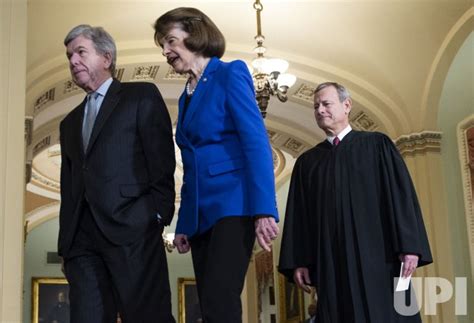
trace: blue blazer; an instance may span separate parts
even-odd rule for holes
[[[188,237],[205,232],[220,219],[227,216],[242,216],[271,215],[278,221],[276,203],[272,153],[265,126],[256,102],[252,78],[245,63],[241,61],[226,63],[214,57],[209,62],[199,82],[183,118],[183,111],[186,93],[182,94],[179,100],[179,111],[176,135],[176,141],[181,150],[184,172],[180,206],[176,233],[186,234]]]

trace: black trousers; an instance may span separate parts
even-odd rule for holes
[[[65,271],[70,287],[71,323],[116,323],[118,311],[124,323],[174,323],[171,307],[171,297],[166,256],[161,235],[162,231],[157,222],[156,230],[151,230],[131,244],[123,246],[118,246],[109,242],[97,226],[88,207],[86,206],[69,256],[65,260]]]
[[[242,323],[242,307],[240,298],[255,239],[254,218],[245,216],[243,217],[226,217],[217,222],[210,230],[190,240],[192,256],[201,311],[204,323]]]

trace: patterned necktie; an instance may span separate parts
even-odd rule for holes
[[[340,139],[336,136],[333,141],[333,145],[336,146],[340,143]]]
[[[87,95],[87,102],[85,108],[83,127],[82,131],[83,143],[84,153],[87,149],[88,145],[94,124],[96,117],[98,113],[97,99],[100,94],[96,92]]]

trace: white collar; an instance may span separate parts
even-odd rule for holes
[[[347,126],[347,127],[343,129],[340,133],[335,136],[327,136],[327,140],[332,144],[336,136],[338,137],[341,142],[343,139],[352,129],[350,125]]]
[[[103,82],[95,92],[100,94],[104,98],[113,80],[113,78],[111,77],[109,78]]]

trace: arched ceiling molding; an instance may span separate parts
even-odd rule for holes
[[[380,120],[384,122],[383,126],[397,133],[401,133],[408,132],[411,126],[410,120],[404,113],[402,108],[404,104],[401,99],[389,97],[383,90],[371,84],[367,81],[347,71],[320,61],[297,55],[291,53],[274,50],[269,57],[278,57],[286,59],[290,65],[289,72],[296,75],[300,80],[316,84],[327,81],[337,81],[349,88],[354,97],[371,104],[363,105]],[[255,56],[235,51],[236,48],[242,48],[242,45],[236,45],[235,48],[229,46],[226,56],[233,56],[243,58],[250,62]]]
[[[54,202],[49,204],[36,208],[25,215],[25,222],[27,225],[27,232],[29,232],[43,223],[58,216],[59,216],[60,202]],[[275,184],[278,191],[286,182],[290,180],[293,167],[296,159],[293,158],[287,153],[276,150],[277,154],[279,154],[282,161],[281,170],[276,172]],[[180,200],[180,192],[177,192],[175,203],[175,207],[176,213],[179,208]],[[174,231],[174,224],[166,231]],[[38,194],[37,187],[32,190],[28,190]],[[55,199],[59,201],[59,197]],[[38,195],[44,195],[43,193]]]
[[[310,59],[287,52],[277,51],[273,51],[269,57],[278,57],[286,59],[290,65],[289,71],[298,77],[298,82],[303,83],[308,82],[314,85],[330,80],[337,81],[350,88],[353,98],[361,103],[365,109],[376,117],[382,123],[381,128],[385,128],[390,135],[394,136],[408,132],[411,127],[410,120],[405,114],[402,109],[404,105],[400,99],[395,99],[388,96],[380,89],[366,81],[348,72],[320,61]],[[245,52],[239,52],[238,50],[244,48],[244,45],[234,44],[229,44],[226,55],[230,59],[240,58],[250,62],[255,56]],[[312,103],[306,105],[312,109]]]
[[[273,147],[295,157],[299,156],[300,154],[313,146],[315,139],[308,135],[307,133],[298,131],[296,126],[292,127],[280,122],[277,120],[267,120],[267,129],[270,141]],[[32,153],[31,155],[33,159],[47,149],[55,145],[59,144],[59,124],[64,116],[62,115],[51,120],[33,132],[33,138],[31,146],[28,147],[32,149]],[[323,137],[317,138],[321,140],[316,140],[318,142],[324,139]],[[283,163],[286,158],[282,158]],[[46,176],[48,174],[42,174]]]
[[[287,182],[291,180],[291,177],[294,164],[297,161],[294,158],[292,166],[293,167],[285,169],[285,171],[281,173],[280,177],[279,178],[277,182],[276,180],[276,189],[277,191]],[[280,220],[282,213],[280,209],[280,211]]]
[[[65,73],[70,76],[69,70],[67,68],[67,62],[65,52],[61,55],[55,56],[48,60],[43,61],[39,64],[35,66],[28,66],[27,71],[27,84],[26,89],[27,93],[38,87],[46,88],[55,82],[47,83],[44,87],[43,83],[49,79],[53,75],[60,73]]]
[[[30,182],[27,185],[27,190],[36,194],[57,200],[60,200],[59,191],[59,166],[60,162],[59,155],[59,124],[64,116],[58,116],[47,123],[36,129],[33,133],[33,139],[31,145],[27,146],[32,158],[32,169]],[[295,158],[313,145],[299,138],[292,127],[286,127],[276,122],[268,121],[272,126],[267,127],[268,134],[274,150],[274,160],[275,174],[277,181],[280,181],[281,175],[287,168],[292,167]],[[177,167],[177,171],[175,177],[178,192],[180,188],[182,171],[178,149],[176,149]],[[281,128],[285,128],[287,131],[282,131]],[[179,193],[177,197],[179,200]]]
[[[50,120],[45,124],[40,127],[33,132],[33,138],[31,146],[27,147],[32,149],[32,153],[31,155],[33,158],[46,149],[54,145],[59,143],[59,125],[64,116],[65,115],[60,116]]]
[[[60,202],[53,202],[55,203],[46,204],[31,211],[25,215],[25,222],[27,225],[27,232],[29,232],[43,223],[58,216],[59,216]],[[277,157],[277,162],[274,161],[274,166],[276,166],[275,173],[275,183],[277,190],[281,187],[290,179],[295,159],[288,153],[276,148],[274,151]],[[45,189],[42,193],[38,190],[42,187],[32,184],[28,184],[28,190],[40,195],[45,196],[45,194],[51,195],[53,193]],[[180,200],[181,200],[179,187],[177,188],[175,204],[176,213],[179,208]],[[174,223],[166,230],[170,232],[174,231],[175,221],[172,222]],[[58,195],[55,199],[59,200],[59,194],[55,194]]]
[[[352,91],[351,95],[352,95],[353,102],[357,102],[369,111],[373,113],[374,117],[378,119],[382,127],[374,130],[383,130],[384,127],[388,136],[393,137],[397,135],[402,133],[408,125],[408,123],[401,124],[401,120],[395,119],[390,119],[390,116],[382,112],[379,105],[365,96],[360,93],[356,91]]]
[[[303,79],[315,84],[318,84],[329,80],[339,82],[348,88],[353,99],[361,104],[366,111],[374,116],[382,123],[380,126],[388,131],[392,136],[396,133],[402,133],[409,130],[410,125],[409,120],[402,110],[401,107],[385,95],[382,90],[378,89],[367,82],[349,73],[323,64],[318,68],[311,66],[306,66],[294,74]]]
[[[75,85],[70,82],[71,76],[66,64],[64,66],[48,70],[48,72],[40,77],[34,80],[31,86],[27,86],[26,97],[26,107],[25,114],[32,116],[36,115],[35,106],[37,106],[39,101],[42,100],[46,101],[44,105],[51,104],[59,93],[55,93],[54,90],[60,83],[64,83],[67,79],[71,84],[71,92],[68,93],[69,96],[80,93],[80,89],[76,89]],[[27,82],[30,83],[30,76],[28,72],[27,77]]]
[[[439,103],[446,76],[451,65],[457,53],[464,42],[474,29],[474,7],[471,7],[457,22],[448,33],[439,49],[430,69],[424,89],[421,104],[420,120],[417,120],[417,124],[421,125],[421,130],[438,129],[437,123],[439,110]]]
[[[294,94],[290,103],[281,103],[276,100],[272,101],[269,115],[266,122],[280,133],[278,142],[272,142],[274,146],[286,151],[295,156],[325,138],[324,134],[315,124],[312,108],[307,107],[312,100],[312,95],[303,94],[303,99]],[[46,94],[53,93],[50,98],[43,95],[45,99],[36,99],[34,109],[36,113],[34,120],[34,130],[32,143],[33,157],[45,149],[45,142],[55,144],[57,140],[51,140],[51,131],[57,132],[60,120],[75,106],[84,99],[84,93],[78,88],[69,89],[72,83],[69,78],[54,85]],[[356,129],[365,130],[386,130],[376,125],[384,124],[379,119],[368,116],[363,110],[372,103],[354,93],[354,107],[351,118],[351,122]],[[176,91],[171,95],[173,99],[166,98],[172,119],[176,122],[177,114],[177,97],[182,89],[182,84],[169,84],[174,81],[167,80],[162,77],[168,71],[161,71],[158,83],[161,90],[169,96],[171,92]],[[120,70],[133,70],[137,65],[119,67]],[[312,93],[314,86],[301,84],[308,87],[308,91]],[[386,122],[389,131],[392,123]],[[57,139],[58,135],[54,134],[53,139]],[[131,75],[129,71],[123,75]],[[35,105],[39,100],[42,104]],[[281,132],[287,133],[284,137]],[[282,138],[287,139],[284,143]],[[303,139],[295,139],[294,137]]]
[[[290,71],[298,77],[300,83],[309,82],[315,84],[328,80],[338,81],[350,88],[354,98],[364,105],[365,109],[383,123],[382,128],[386,128],[391,136],[409,131],[410,125],[409,120],[401,109],[402,103],[394,101],[375,86],[349,72],[316,60],[313,60],[286,52],[274,51],[275,57],[281,57],[287,59],[290,64]],[[36,100],[44,93],[45,89],[51,88],[56,84],[71,79],[65,57],[61,55],[28,71],[27,104],[27,114],[31,115],[34,113],[31,108]],[[119,49],[117,65],[122,68],[132,64],[144,64],[149,63],[158,64],[163,71],[167,65],[158,48],[149,42],[139,41],[117,43]],[[241,58],[249,62],[254,58],[250,53],[238,51],[248,46],[238,44],[229,44],[225,59]]]
[[[402,109],[404,103],[398,98],[393,98],[386,95],[384,91],[364,80],[354,75],[349,72],[319,61],[300,56],[288,52],[276,51],[275,49],[269,57],[278,57],[286,59],[290,65],[289,71],[298,77],[298,83],[303,83],[308,82],[314,85],[330,80],[337,81],[349,88],[354,99],[360,102],[366,110],[374,116],[382,123],[381,128],[385,128],[390,135],[393,136],[408,132],[411,127],[410,120],[405,114]],[[249,63],[256,56],[246,52],[238,51],[244,49],[245,45],[235,44],[228,44],[225,58],[232,59],[238,58],[246,60]],[[312,103],[306,105],[312,109]]]
[[[82,92],[75,92],[70,94],[65,97],[54,100],[51,104],[45,106],[35,113],[33,113],[34,117],[33,128],[34,129],[33,138],[34,138],[41,134],[39,133],[40,129],[50,125],[53,120],[55,120],[54,125],[59,128],[59,124],[62,119],[76,106],[85,98],[85,94]],[[54,88],[59,90],[59,85]]]
[[[25,215],[25,223],[27,224],[26,231],[28,233],[36,227],[49,220],[59,215],[60,204],[59,202],[55,202],[40,207],[33,210]]]
[[[57,56],[56,56],[47,61],[43,61],[35,66],[28,67],[27,78],[27,93],[35,97],[39,95],[44,89],[49,88],[61,80],[66,79],[70,79],[70,74],[65,53]],[[124,65],[142,63],[166,63],[165,59],[161,54],[161,50],[151,41],[129,41],[125,42],[117,42],[117,65]]]
[[[433,131],[423,131],[419,133],[412,133],[407,135],[403,135],[394,140],[395,144],[400,152],[402,156],[419,153],[424,153],[430,151],[439,153],[441,150],[441,145],[442,133]]]
[[[32,193],[55,200],[60,200],[60,195],[59,193],[54,191],[51,187],[44,187],[41,185],[39,185],[35,182],[31,182],[26,185],[26,190]]]
[[[274,128],[292,135],[302,139],[302,146],[300,141],[292,138],[286,138],[290,141],[285,143],[279,142],[276,146],[284,150],[289,147],[294,150],[288,152],[294,156],[299,154],[295,147],[305,146],[304,150],[324,139],[325,135],[316,125],[313,114],[313,110],[304,105],[309,105],[312,100],[312,95],[303,99],[299,98],[294,93],[292,103],[281,103],[277,100],[272,101],[269,115],[267,119],[267,124]],[[34,119],[34,128],[32,144],[33,156],[46,148],[45,141],[55,145],[56,141],[46,137],[53,131],[57,132],[60,120],[75,106],[84,99],[84,92],[78,88],[65,91],[72,82],[68,79],[58,83],[45,93],[54,93],[51,98],[43,100],[38,99],[33,102],[41,101],[40,105],[33,108],[37,112]],[[358,107],[358,96],[356,92],[354,107],[351,120],[356,129],[367,130],[385,130],[378,127],[371,129],[374,125],[381,124],[380,120],[373,120]],[[170,80],[159,79],[158,83],[161,90],[169,96],[172,91],[178,92],[171,95],[173,99],[165,98],[172,118],[175,123],[177,116],[177,101],[176,97],[182,88],[182,84],[169,84]],[[371,102],[364,102],[362,97],[362,107],[369,106]],[[315,88],[309,86],[309,93]],[[133,69],[133,65],[126,68]],[[282,147],[282,143],[289,146]],[[162,75],[167,71],[161,71]],[[54,138],[59,137],[55,134]],[[125,70],[125,67],[119,68]]]
[[[315,85],[329,80],[328,79],[339,82],[347,87],[350,91],[353,103],[353,107],[351,115],[351,122],[355,122],[352,117],[357,117],[354,115],[361,113],[370,120],[371,123],[374,123],[374,127],[369,129],[364,127],[358,127],[359,130],[376,130],[385,132],[391,136],[395,136],[401,133],[404,127],[402,123],[392,114],[390,109],[384,106],[383,102],[379,101],[377,97],[374,96],[369,92],[355,84],[354,84],[347,80],[341,80],[336,76],[325,78],[318,76],[312,76]],[[313,113],[312,95],[311,98],[307,106],[311,109],[311,116]],[[314,90],[315,86],[311,86],[311,90]],[[386,108],[381,109],[382,105]],[[404,126],[407,126],[406,121]]]
[[[298,157],[302,153],[313,146],[324,138],[317,135],[312,134],[299,128],[297,124],[289,123],[285,120],[279,118],[273,115],[272,118],[266,120],[266,125],[270,140],[273,146],[283,151],[288,153],[294,157]]]
[[[151,41],[128,41],[126,42],[117,42],[117,65],[147,62],[166,62],[165,58],[161,55],[161,50]],[[28,67],[27,78],[27,91],[29,91],[31,87],[59,71],[64,71],[68,76],[70,76],[65,51],[62,54],[55,56],[50,59]]]

